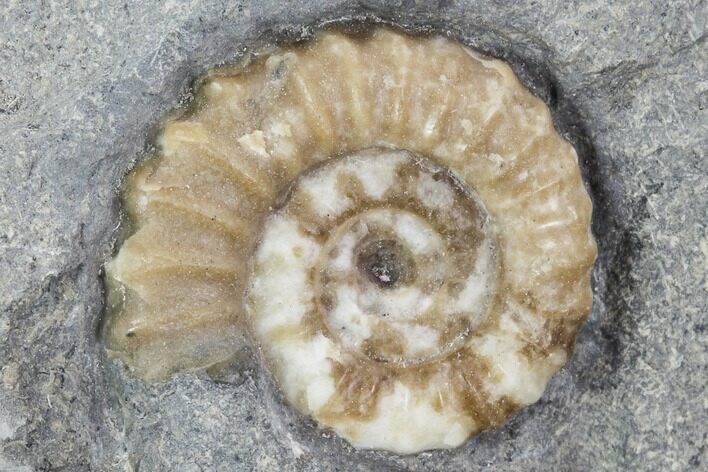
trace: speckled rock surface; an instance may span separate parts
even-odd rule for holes
[[[707,467],[707,383],[708,215],[708,47],[706,43],[707,5],[700,1],[587,2],[542,0],[526,2],[307,1],[267,2],[132,2],[108,7],[102,2],[4,2],[0,8],[0,442],[0,470],[477,470],[693,470]],[[595,271],[595,304],[570,364],[553,378],[541,402],[515,415],[503,429],[476,437],[460,449],[409,456],[353,450],[338,439],[320,432],[284,405],[247,351],[241,363],[218,382],[189,373],[163,384],[147,385],[126,376],[118,365],[105,361],[97,335],[102,309],[100,266],[112,249],[118,222],[115,190],[144,147],[160,117],[186,97],[191,80],[216,64],[238,59],[244,50],[276,36],[306,37],[312,25],[345,17],[370,17],[447,32],[470,45],[510,61],[523,80],[552,107],[558,127],[576,144],[595,206],[594,229],[601,253]]]

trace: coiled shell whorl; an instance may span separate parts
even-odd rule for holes
[[[550,376],[566,363],[591,304],[590,273],[597,251],[590,229],[591,203],[583,185],[574,148],[555,132],[548,108],[521,85],[509,67],[442,37],[415,38],[382,27],[361,39],[329,31],[298,47],[276,49],[241,67],[216,69],[205,78],[190,114],[167,122],[159,138],[159,153],[128,176],[124,199],[133,232],[107,267],[109,317],[106,330],[106,348],[144,380],[161,380],[180,370],[210,367],[233,356],[247,326],[284,395],[293,406],[356,445],[406,453],[457,446],[473,434],[502,424],[512,412],[539,399]]]

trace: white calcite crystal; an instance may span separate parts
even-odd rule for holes
[[[109,315],[105,332],[108,355],[123,360],[138,376],[149,381],[162,380],[181,370],[206,368],[230,360],[249,329],[285,397],[293,406],[357,446],[405,453],[458,446],[473,434],[502,424],[514,410],[537,401],[550,377],[569,359],[577,332],[591,305],[590,273],[597,251],[590,230],[591,202],[583,186],[574,149],[555,132],[548,108],[521,85],[508,66],[441,37],[418,38],[380,27],[363,38],[325,31],[303,46],[276,49],[243,65],[215,70],[205,78],[190,113],[167,121],[158,140],[157,154],[129,175],[123,196],[132,231],[107,269]]]

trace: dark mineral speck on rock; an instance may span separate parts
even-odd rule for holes
[[[625,2],[544,0],[516,2],[474,1],[297,1],[286,4],[274,0],[225,3],[208,0],[203,2],[102,4],[92,9],[67,0],[47,10],[16,1],[0,5],[0,389],[0,471],[226,470],[642,470],[701,470],[708,467],[706,452],[706,296],[708,150],[706,4],[695,0]],[[257,355],[247,350],[238,353],[238,361],[210,372],[185,372],[166,382],[147,384],[130,376],[120,364],[106,359],[99,336],[104,306],[101,267],[120,236],[117,188],[151,140],[161,116],[188,100],[193,80],[215,65],[238,60],[247,48],[261,48],[275,38],[300,41],[323,23],[343,20],[392,22],[410,29],[444,33],[511,64],[520,79],[550,106],[557,129],[575,145],[594,208],[593,229],[600,251],[594,274],[594,306],[568,365],[551,380],[540,402],[517,413],[502,429],[478,436],[457,449],[405,456],[353,449],[335,435],[320,430],[284,404],[270,376],[257,366]],[[382,283],[401,283],[405,265],[394,251],[376,251],[365,268]]]

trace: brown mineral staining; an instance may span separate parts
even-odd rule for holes
[[[412,37],[390,29],[376,28],[355,36],[326,31],[302,46],[275,48],[240,65],[216,69],[203,79],[190,110],[166,121],[155,156],[130,174],[123,189],[128,236],[107,268],[108,305],[105,338],[109,355],[122,360],[143,380],[163,380],[185,368],[217,371],[232,360],[248,327],[289,402],[356,445],[406,453],[457,446],[472,434],[500,426],[513,411],[538,399],[548,378],[569,359],[578,327],[588,314],[592,298],[589,274],[597,252],[589,230],[591,205],[582,183],[574,150],[555,132],[547,107],[520,84],[508,66],[441,37]]]

